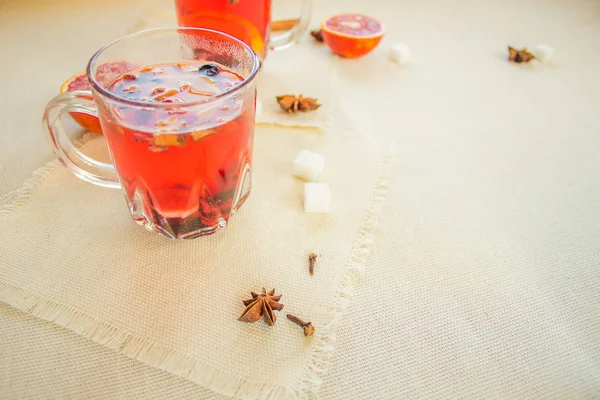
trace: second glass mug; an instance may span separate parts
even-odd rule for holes
[[[43,122],[51,147],[61,163],[81,179],[100,186],[123,189],[132,219],[147,229],[173,239],[190,239],[215,232],[226,227],[230,216],[241,206],[250,194],[256,94],[255,78],[259,67],[259,60],[249,46],[232,36],[212,30],[195,28],[160,28],[134,33],[105,46],[91,58],[86,71],[92,90],[67,92],[57,96],[46,107]],[[81,113],[98,116],[113,164],[107,164],[91,158],[79,151],[67,138],[61,119],[65,113]],[[137,75],[140,87],[152,84],[171,97],[159,101],[130,97],[127,88],[121,92],[116,91],[116,82],[131,84]],[[224,87],[212,83],[213,93],[189,99],[195,84],[210,82],[212,78]],[[227,76],[236,78],[236,82],[226,81]],[[145,82],[140,81],[142,75],[147,77]],[[215,71],[222,74],[215,77]]]
[[[271,12],[272,0],[175,0],[175,5],[178,23],[182,27],[202,27],[225,32],[243,41],[251,47],[260,58],[264,60],[268,48],[274,50],[285,48],[294,44],[307,31],[311,15],[311,0],[300,0],[302,4],[301,15],[296,24],[287,32],[275,35],[271,35],[270,29],[271,25]]]

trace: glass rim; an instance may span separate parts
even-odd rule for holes
[[[142,107],[170,108],[183,107],[187,107],[211,103],[215,101],[232,95],[240,91],[256,77],[260,66],[260,61],[257,55],[247,44],[233,36],[223,32],[207,28],[187,27],[165,27],[161,28],[155,28],[138,31],[121,37],[105,45],[96,52],[90,59],[86,68],[86,75],[92,87],[106,97],[112,100],[131,105]],[[235,42],[246,50],[253,60],[253,66],[249,75],[240,84],[218,94],[206,97],[200,100],[177,103],[152,103],[133,100],[121,97],[105,89],[92,75],[92,68],[96,60],[104,51],[121,42],[140,35],[156,32],[179,32],[182,31],[194,31],[214,33]]]

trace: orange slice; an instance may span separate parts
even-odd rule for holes
[[[100,123],[98,118],[88,114],[72,112],[69,115],[81,126],[90,132],[102,133]],[[85,73],[81,73],[73,76],[63,83],[60,89],[60,93],[77,90],[90,90],[90,85]]]
[[[365,55],[374,49],[380,42],[385,32],[383,24],[374,18],[360,14],[342,14],[327,18],[322,24],[322,34],[324,41],[331,49],[337,55],[348,58],[357,58]]]
[[[122,60],[121,62],[106,63],[99,66],[96,71],[96,78],[101,84],[108,80],[111,81],[131,69],[135,67],[135,66]],[[60,92],[61,93],[78,90],[90,90],[90,84],[85,73],[79,73],[69,78],[61,85]],[[71,112],[70,114],[75,121],[82,127],[91,132],[102,133],[101,125],[98,118],[88,114]]]

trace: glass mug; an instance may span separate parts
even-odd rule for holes
[[[60,161],[79,178],[100,186],[123,189],[132,219],[147,229],[173,239],[190,239],[215,232],[226,227],[230,216],[241,206],[250,194],[256,93],[255,80],[260,62],[249,46],[232,36],[212,30],[195,28],[161,28],[134,33],[105,46],[91,58],[86,71],[92,90],[67,92],[55,97],[46,107],[43,122],[51,147]],[[83,154],[68,140],[60,117],[66,113],[81,113],[98,116],[113,164],[102,163]],[[151,90],[152,99],[139,97]]]
[[[299,40],[302,35],[307,31],[311,15],[311,0],[302,0],[301,16],[295,26],[287,32],[274,36],[270,36],[271,18],[271,0],[175,0],[176,13],[179,26],[186,27],[199,27],[208,28],[225,32],[243,41],[251,47],[263,61],[266,55],[267,47],[274,50],[289,47]]]

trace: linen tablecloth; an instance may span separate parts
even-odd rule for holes
[[[341,325],[334,362],[319,393],[322,398],[595,398],[600,394],[600,277],[600,170],[597,156],[600,145],[598,117],[600,84],[596,71],[600,58],[600,6],[596,1],[412,2],[385,2],[316,2],[314,25],[324,16],[343,11],[361,11],[384,19],[389,33],[376,51],[361,60],[340,60],[340,103],[361,136],[394,140],[400,149],[389,200],[367,270]],[[1,96],[0,196],[18,188],[31,172],[51,158],[39,128],[39,115],[63,77],[79,71],[91,53],[102,44],[125,33],[127,23],[143,16],[147,8],[168,6],[170,2],[110,2],[80,4],[4,1],[0,7],[3,58],[19,64],[1,63],[4,89],[13,96]],[[6,398],[132,398],[219,398],[193,384],[124,357],[62,329],[3,306],[0,310],[0,389]],[[545,41],[558,49],[553,64],[512,65],[505,61],[505,45],[528,46]],[[411,45],[414,63],[399,67],[386,60],[386,48],[396,40]],[[52,55],[58,58],[41,72],[40,61]],[[73,51],[72,46],[86,47],[87,51]]]

